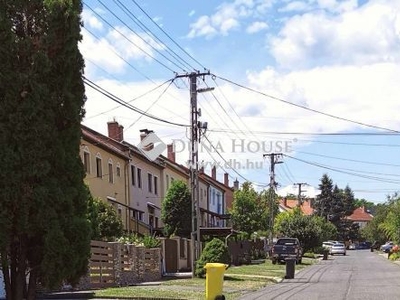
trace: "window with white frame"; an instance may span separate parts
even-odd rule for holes
[[[116,173],[117,177],[121,177],[121,169],[119,161],[116,166]]]
[[[154,177],[154,194],[157,195],[158,195],[158,177],[154,176],[153,179]]]
[[[90,154],[89,150],[87,146],[86,145],[83,151],[83,159],[84,169],[87,174],[90,174]]]
[[[114,178],[113,167],[113,163],[111,159],[109,159],[108,164],[108,178],[109,183],[114,183]]]
[[[101,178],[102,178],[103,174],[102,167],[102,162],[101,155],[98,153],[96,156],[96,177]]]
[[[138,188],[142,188],[142,170],[139,168],[137,168],[137,180]]]
[[[151,193],[152,193],[153,189],[152,190],[153,177],[151,173],[148,173],[148,192]]]

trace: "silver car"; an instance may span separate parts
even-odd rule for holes
[[[339,254],[346,255],[346,246],[344,244],[340,243],[336,243],[332,245],[330,249],[330,254],[332,255]]]

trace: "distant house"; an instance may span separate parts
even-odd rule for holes
[[[373,217],[369,212],[363,205],[362,207],[356,208],[351,215],[346,217],[346,219],[353,221],[353,222],[358,224],[360,228],[362,228],[366,226],[371,220],[372,222]]]
[[[311,200],[309,199],[305,199],[301,202],[300,206],[299,204],[298,206],[299,202],[297,198],[292,198],[284,197],[279,200],[279,211],[281,212],[285,212],[290,211],[296,207],[299,206],[304,215],[310,215],[313,213],[313,209],[311,206]]]

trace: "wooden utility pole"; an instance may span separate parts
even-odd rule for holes
[[[197,120],[200,113],[197,106],[197,92],[204,92],[212,89],[207,89],[197,90],[197,77],[210,75],[210,71],[203,73],[197,72],[181,75],[177,75],[176,78],[188,77],[190,86],[190,101],[191,111],[190,122],[191,126],[190,143],[190,158],[189,162],[190,178],[190,185],[192,209],[192,222],[191,243],[192,277],[195,277],[195,270],[196,262],[199,258],[201,253],[201,245],[200,224],[201,226],[199,199],[199,179],[198,175],[199,171],[198,155],[198,151],[201,129],[207,129],[202,126],[202,123]]]
[[[270,220],[269,225],[270,229],[269,240],[270,245],[272,245],[273,241],[273,237],[274,231],[273,233],[274,221],[274,205],[275,191],[277,184],[275,180],[275,165],[284,162],[277,160],[282,157],[282,153],[271,153],[269,154],[264,154],[263,157],[269,157],[270,159],[270,168],[269,199]]]
[[[301,187],[305,185],[307,185],[307,183],[295,183],[293,184],[298,186],[298,198],[297,196],[298,201],[297,206],[300,207],[302,203],[301,197],[301,193],[305,191],[301,190]]]

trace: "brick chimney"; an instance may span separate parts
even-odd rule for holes
[[[229,187],[229,174],[228,173],[224,173],[224,185]]]
[[[201,166],[199,170],[200,175],[201,174],[204,174],[204,166]]]
[[[176,156],[175,157],[174,145],[172,144],[168,144],[167,147],[167,155],[168,159],[174,162],[175,162]]]
[[[123,135],[123,129],[124,127],[114,120],[114,121],[109,122],[107,123],[108,127],[108,137],[120,142],[122,142],[124,138]]]
[[[235,192],[237,190],[239,190],[239,181],[236,179],[234,182],[234,188]]]
[[[216,179],[216,166],[213,166],[211,170],[211,176],[215,181]]]

